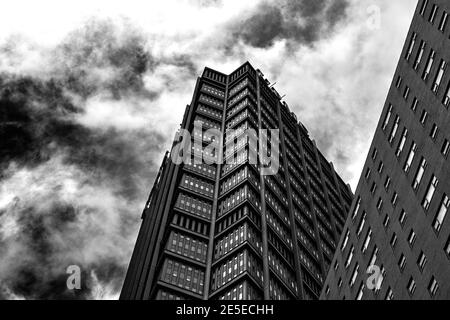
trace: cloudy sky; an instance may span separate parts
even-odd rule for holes
[[[228,74],[247,60],[264,72],[299,118],[309,130],[312,137],[343,178],[355,189],[416,4],[416,0],[258,0],[252,1],[232,0],[100,1],[88,0],[66,1],[33,1],[17,0],[4,3],[0,12],[0,299],[42,299],[61,298],[100,299],[117,298],[131,254],[140,222],[140,215],[162,158],[190,100],[197,77],[206,65]],[[82,289],[74,294],[66,290],[66,267],[74,263],[82,268]]]

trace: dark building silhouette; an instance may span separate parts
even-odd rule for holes
[[[213,128],[226,132],[222,149],[233,139],[229,134],[231,128],[240,134],[246,129],[280,129],[279,168],[277,175],[261,175],[261,164],[253,164],[247,159],[252,146],[249,139],[239,140],[233,152],[238,161],[234,164],[174,164],[168,152],[165,156],[142,216],[142,224],[121,294],[122,299],[318,299],[353,198],[350,188],[341,179],[310,138],[307,131],[262,74],[247,62],[229,75],[206,68],[197,82],[192,101],[186,108],[181,127],[193,132],[194,121],[202,121],[204,129]],[[209,137],[203,132],[203,140],[209,141]]]
[[[449,24],[450,2],[446,0],[421,0],[417,6],[388,96],[371,145],[346,224],[321,296],[324,299],[450,299],[450,219],[446,217],[450,201],[450,164],[448,158],[450,147],[450,72],[447,65],[450,61],[450,29]],[[368,279],[367,268],[372,265],[378,266],[383,276],[378,286],[374,287]]]

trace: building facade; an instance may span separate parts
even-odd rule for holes
[[[142,223],[121,294],[122,299],[318,299],[353,198],[351,190],[341,179],[310,138],[307,131],[262,74],[247,62],[229,75],[206,68],[197,82],[192,101],[186,108],[181,128],[193,134],[193,154],[207,159],[216,156],[201,145],[213,140],[206,130],[213,128],[225,133],[219,145],[225,156],[225,163],[174,163],[169,152],[165,156],[142,216]],[[279,170],[275,175],[262,174],[260,161],[253,163],[248,159],[252,148],[251,137],[244,135],[247,129],[279,129]],[[203,129],[196,132],[195,124],[201,122]],[[226,160],[232,156],[237,160],[228,164]],[[229,144],[238,141],[236,145],[227,150]],[[178,133],[174,145],[181,140]],[[266,148],[273,150],[273,144]]]
[[[347,221],[321,295],[323,299],[450,299],[450,219],[446,217],[450,202],[450,164],[448,157],[450,146],[450,72],[447,66],[450,61],[450,29],[449,24],[450,2],[445,0],[419,0],[409,32],[364,167]]]

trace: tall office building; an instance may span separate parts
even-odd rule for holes
[[[421,0],[418,5],[374,137],[344,230],[321,296],[324,299],[450,299],[450,219],[446,217],[450,202],[450,164],[448,157],[450,146],[450,72],[447,65],[450,61],[449,18],[450,4],[448,0]],[[367,268],[372,265],[377,266],[382,276],[374,280],[378,270],[373,270],[367,275]]]
[[[206,68],[197,82],[192,101],[186,108],[181,128],[193,133],[192,141],[203,141],[192,145],[193,153],[207,159],[214,158],[214,152],[202,147],[209,144],[213,138],[206,129],[214,128],[226,133],[219,149],[224,151],[225,163],[174,163],[170,154],[166,154],[143,213],[141,227],[121,294],[122,299],[318,299],[353,198],[351,190],[341,179],[310,138],[307,131],[262,74],[247,62],[229,75]],[[262,164],[249,161],[254,146],[247,129],[279,129],[279,169],[276,175],[262,174]],[[181,130],[174,141],[175,147],[183,136]],[[202,123],[203,131],[196,131],[194,123]],[[269,144],[266,151],[274,149],[274,144]],[[234,156],[234,163],[226,160]],[[226,149],[230,144],[234,144],[234,148]]]

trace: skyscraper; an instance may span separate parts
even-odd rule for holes
[[[450,164],[448,158],[450,147],[450,73],[446,65],[450,62],[449,18],[450,2],[443,0],[420,0],[415,12],[387,99],[373,139],[342,236],[321,296],[326,299],[450,299],[450,223],[447,213],[450,203]]]
[[[215,129],[225,133],[219,149],[224,152],[224,163],[190,162],[177,163],[173,161],[174,150],[165,156],[142,216],[142,223],[121,294],[121,299],[318,299],[350,206],[353,198],[350,188],[341,179],[310,138],[306,130],[262,73],[247,62],[229,75],[206,68],[197,82],[192,101],[186,108],[180,129],[174,141],[174,148],[190,133],[193,137],[187,151],[205,160],[214,158],[217,154],[204,146],[215,141],[207,129]],[[252,138],[248,133],[251,128],[257,133],[261,129],[278,129],[278,141],[271,139],[265,150],[277,164],[275,174],[263,174],[263,161],[251,162],[251,155],[256,149],[259,156],[264,148],[260,139],[257,145],[252,144]],[[195,130],[199,122],[203,130]]]

